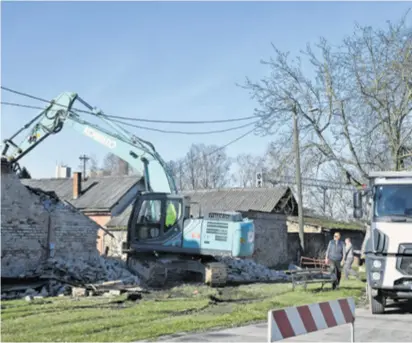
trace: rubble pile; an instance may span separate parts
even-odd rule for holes
[[[65,259],[61,258],[55,259],[50,259],[41,269],[42,274],[54,279],[73,285],[79,285],[92,284],[110,281],[121,280],[124,285],[139,285],[139,278],[128,270],[125,262],[120,260],[99,256],[93,260],[88,260],[74,257],[70,259]]]
[[[260,282],[289,281],[289,276],[285,272],[281,271],[273,270],[263,265],[257,263],[252,260],[248,259],[236,259],[225,257],[220,259],[220,262],[225,263],[228,268],[228,282]]]
[[[96,260],[75,259],[77,258],[65,259],[61,258],[49,259],[49,261],[35,271],[32,275],[38,275],[40,279],[45,281],[46,285],[33,288],[28,285],[26,289],[3,291],[1,299],[12,299],[26,297],[32,298],[37,297],[68,295],[72,294],[72,288],[77,287],[93,289],[97,289],[102,285],[111,281],[116,281],[117,285],[121,284],[128,287],[137,286],[140,284],[139,278],[128,270],[124,261],[99,256]]]

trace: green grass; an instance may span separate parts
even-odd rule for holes
[[[12,342],[89,341],[110,342],[146,340],[181,332],[202,331],[214,328],[231,327],[258,321],[265,321],[269,309],[309,303],[349,296],[353,296],[357,301],[361,301],[364,289],[364,283],[356,281],[343,282],[339,290],[333,291],[326,286],[322,292],[318,286],[312,285],[305,291],[300,287],[292,292],[290,284],[259,284],[219,289],[213,289],[203,286],[185,286],[144,295],[142,300],[135,302],[125,300],[125,296],[113,298],[96,297],[79,300],[68,298],[54,298],[40,299],[30,302],[23,300],[2,301],[2,341]]]

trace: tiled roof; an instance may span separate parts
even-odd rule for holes
[[[24,185],[34,188],[38,188],[44,191],[54,191],[58,197],[69,202],[79,210],[85,210],[108,211],[117,204],[120,199],[134,186],[140,181],[137,176],[121,176],[117,177],[111,176],[105,176],[103,177],[91,177],[84,181],[82,179],[82,193],[77,199],[73,199],[73,178],[67,178],[33,179],[20,179]]]
[[[252,211],[265,212],[269,213],[273,211],[279,201],[290,189],[286,186],[278,186],[271,188],[241,188],[219,189],[188,191],[182,193],[185,195],[190,196],[192,202],[197,202],[201,204],[203,214],[213,211]]]
[[[272,212],[279,201],[289,189],[286,185],[273,188],[241,188],[219,189],[189,191],[185,191],[180,194],[191,197],[191,201],[200,203],[203,215],[212,211],[247,211]],[[112,218],[105,226],[109,228],[120,227],[126,227],[132,208],[131,204],[124,212],[117,216]],[[191,205],[192,214],[197,215],[198,205]]]

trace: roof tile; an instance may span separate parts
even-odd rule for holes
[[[105,176],[103,177],[91,177],[84,181],[82,179],[82,195],[76,199],[73,199],[73,178],[67,178],[33,179],[20,179],[24,185],[34,188],[38,188],[44,191],[54,191],[57,195],[61,199],[69,202],[78,209],[83,210],[109,210],[135,185],[141,180],[135,176]]]

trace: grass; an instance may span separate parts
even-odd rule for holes
[[[343,281],[339,290],[333,291],[326,286],[322,292],[317,285],[312,285],[305,291],[300,287],[292,292],[290,284],[257,284],[219,289],[213,289],[203,286],[183,286],[164,291],[143,295],[143,299],[137,302],[127,301],[123,295],[115,298],[95,297],[78,300],[69,298],[57,298],[37,299],[31,302],[20,300],[2,301],[1,307],[2,321],[2,342],[18,342],[97,341],[102,342],[147,340],[180,332],[203,331],[213,328],[234,327],[252,322],[265,321],[269,309],[309,303],[349,296],[353,296],[357,301],[361,301],[364,290],[364,283],[357,281]]]

